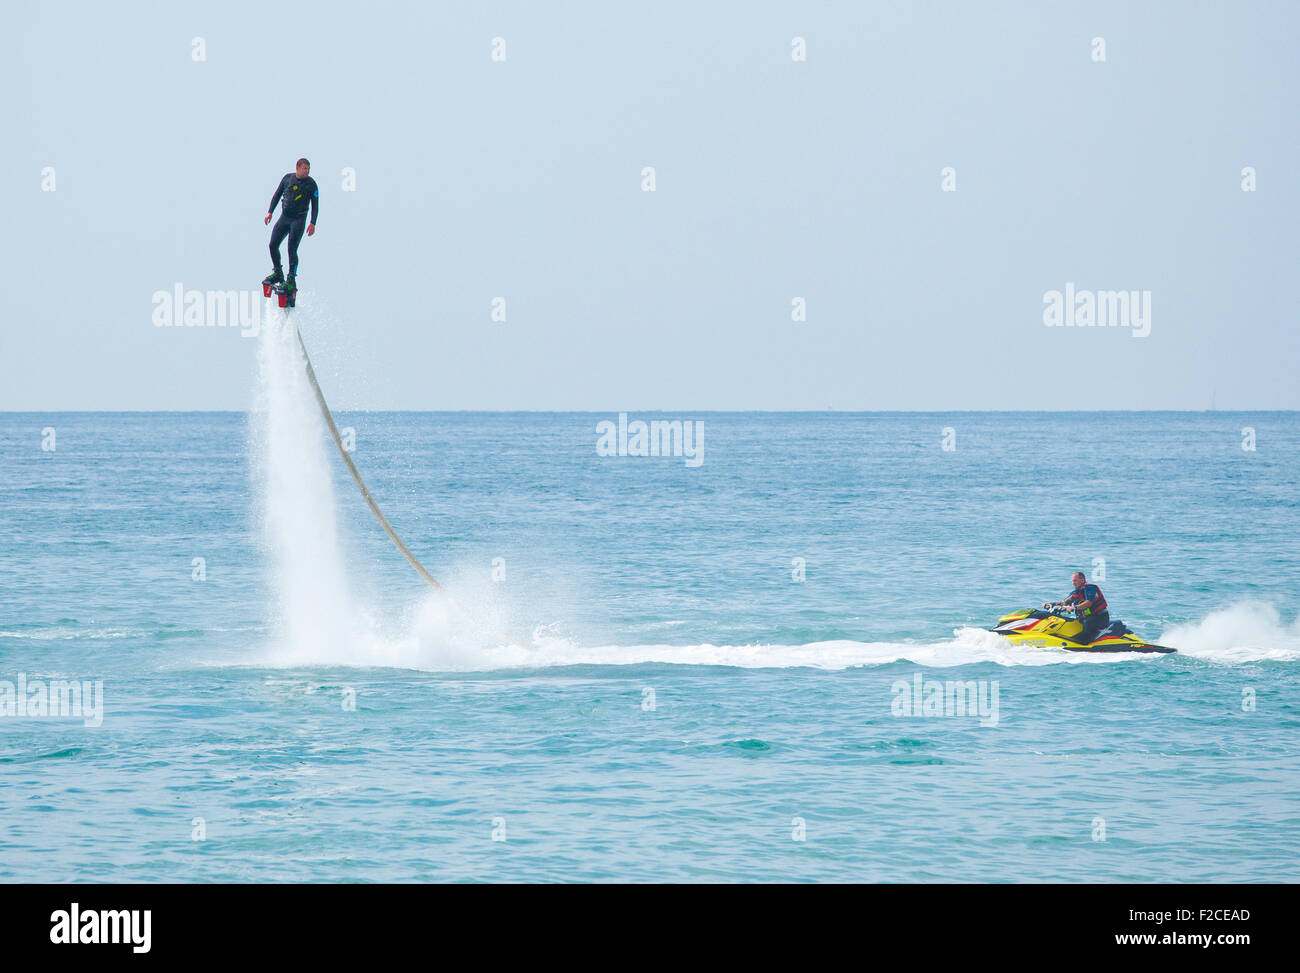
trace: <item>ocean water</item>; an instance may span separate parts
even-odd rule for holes
[[[1300,881],[1300,634],[1294,591],[1300,572],[1300,416],[1293,413],[635,413],[628,418],[699,421],[703,459],[597,455],[599,414],[340,413],[353,457],[397,531],[456,600],[435,596],[386,539],[332,449],[284,322],[274,316],[260,340],[258,394],[248,413],[0,413],[0,703],[15,707],[0,718],[0,879],[7,881]],[[1115,616],[1177,656],[1097,656],[1011,646],[985,631],[1003,613],[1065,594],[1076,568],[1100,580]],[[59,718],[17,712],[18,680],[100,683],[102,711]],[[972,683],[982,710],[932,714],[906,706],[919,679],[923,696],[946,683]]]

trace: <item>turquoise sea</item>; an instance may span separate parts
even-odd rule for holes
[[[398,533],[457,602],[433,595],[385,537],[332,449],[288,344],[265,336],[259,400],[248,413],[0,413],[0,710],[0,879],[7,881],[1300,881],[1300,638],[1294,592],[1300,572],[1300,418],[1294,413],[639,413],[637,418],[699,422],[703,459],[597,455],[600,414],[341,413],[353,457]],[[1066,594],[1076,568],[1102,584],[1114,615],[1178,655],[1112,657],[1013,647],[984,631],[1003,613]],[[65,679],[103,686],[98,718],[19,714],[18,680],[28,687]],[[933,715],[898,710],[915,681],[972,683],[991,711]]]

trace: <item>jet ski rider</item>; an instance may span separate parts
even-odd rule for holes
[[[1098,585],[1087,583],[1085,575],[1081,572],[1075,572],[1072,577],[1073,592],[1057,605],[1074,607],[1076,617],[1084,626],[1075,640],[1081,645],[1089,645],[1110,623],[1107,603]],[[1057,607],[1051,603],[1043,603],[1044,608]]]

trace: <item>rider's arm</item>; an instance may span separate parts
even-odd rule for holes
[[[285,178],[282,177],[272,198],[267,210],[268,214],[273,212],[276,205],[283,193],[285,186]]]
[[[314,226],[317,220],[319,201],[319,189],[314,184],[313,193],[311,199],[311,214],[309,222]]]

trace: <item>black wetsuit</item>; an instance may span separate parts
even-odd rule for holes
[[[302,238],[307,223],[316,224],[319,202],[318,186],[310,176],[299,180],[293,172],[286,174],[280,182],[268,208],[268,213],[273,211],[277,201],[283,200],[282,214],[273,228],[269,247],[274,267],[279,271],[282,265],[279,250],[282,241],[288,236],[289,272],[291,276],[296,275],[298,260],[298,245]],[[310,204],[310,220],[307,219],[307,211]]]

